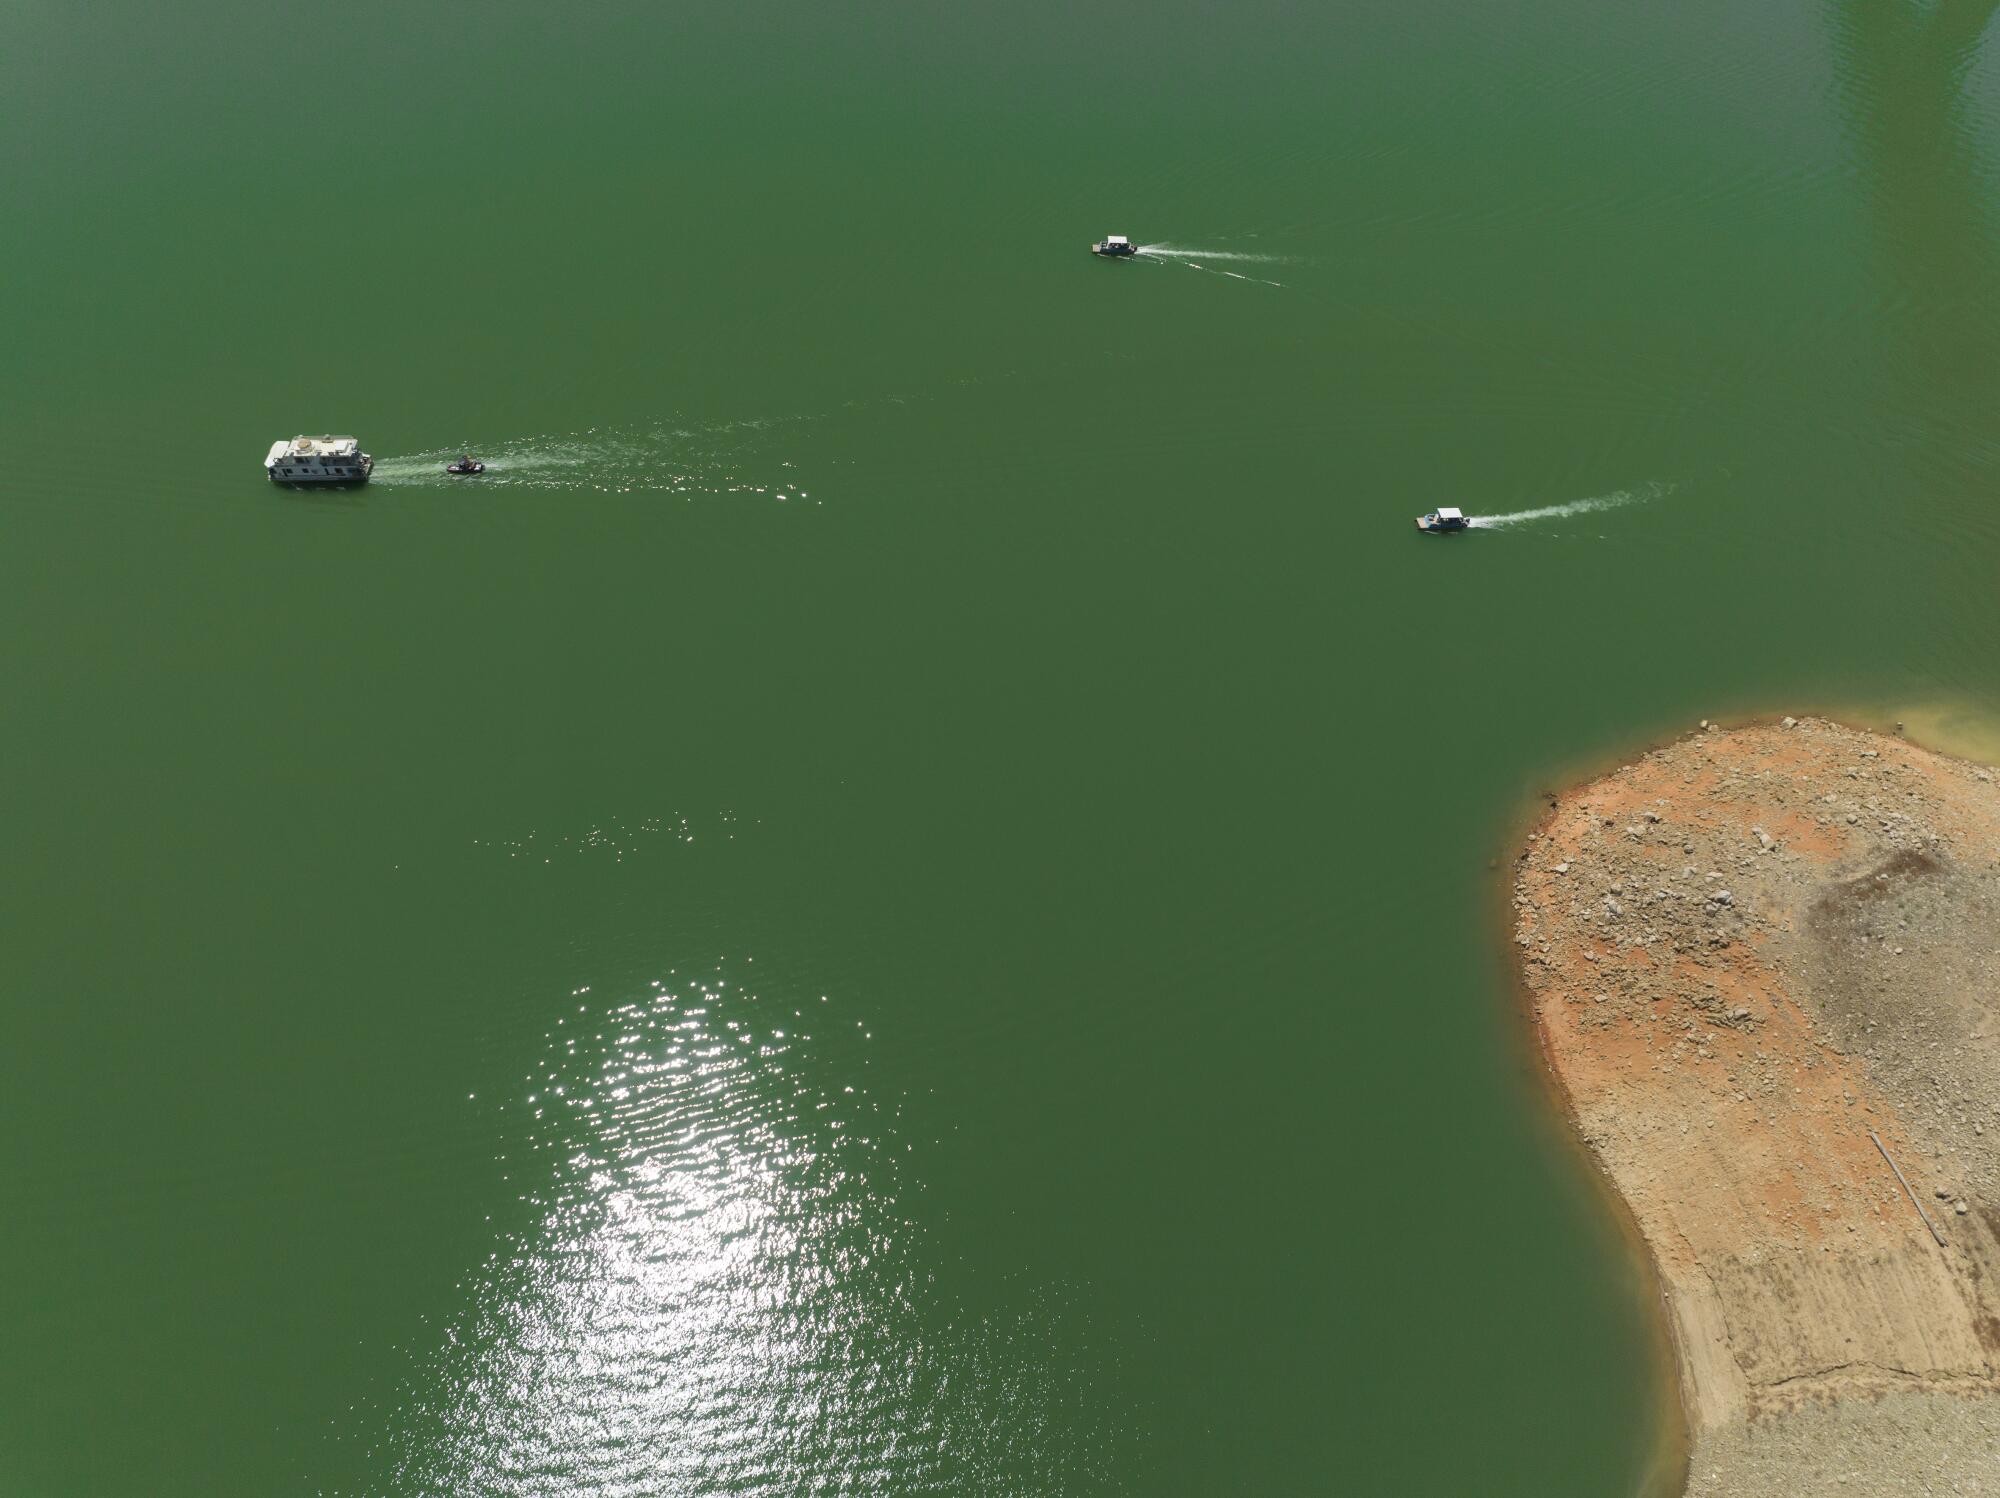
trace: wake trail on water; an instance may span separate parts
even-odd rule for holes
[[[1277,255],[1217,250],[1206,250],[1166,244],[1150,244],[1137,247],[1137,255],[1164,264],[1176,264],[1187,268],[1248,282],[1282,288],[1287,284],[1256,276],[1252,276],[1200,263],[1204,261],[1225,261],[1259,263],[1286,263],[1291,257]]]
[[[1672,484],[1651,483],[1644,485],[1565,503],[1496,515],[1472,515],[1467,517],[1473,529],[1501,529],[1536,521],[1556,519],[1627,507],[1665,497],[1673,492]]]
[[[379,458],[371,480],[381,485],[465,488],[517,488],[576,492],[695,495],[745,494],[811,501],[806,491],[784,471],[794,466],[774,453],[773,433],[809,417],[729,422],[705,428],[665,427],[649,430],[599,428],[420,451]],[[443,471],[444,465],[469,450],[487,465],[484,475],[455,479]]]
[[[1140,245],[1136,253],[1176,259],[1193,259],[1281,264],[1293,258],[1281,255],[1195,248],[1162,243]]]

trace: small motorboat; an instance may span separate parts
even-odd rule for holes
[[[1419,530],[1428,533],[1450,533],[1471,529],[1470,522],[1458,508],[1442,507],[1436,510],[1418,518],[1415,523]]]
[[[465,456],[456,462],[446,465],[445,471],[450,474],[460,476],[475,476],[486,472],[486,464]]]
[[[1092,253],[1100,256],[1116,258],[1135,255],[1138,249],[1124,236],[1107,236],[1105,239],[1092,245]]]

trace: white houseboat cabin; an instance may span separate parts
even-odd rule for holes
[[[268,475],[273,482],[285,484],[365,484],[372,471],[372,456],[360,451],[357,438],[337,436],[300,437],[273,443],[265,462]]]

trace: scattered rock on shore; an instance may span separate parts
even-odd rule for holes
[[[2000,798],[1989,771],[1821,719],[1730,729],[1715,724],[1556,799],[1516,867],[1516,937],[1544,1050],[1590,1146],[1636,1215],[1663,1279],[1693,1438],[1691,1494],[2000,1493],[2000,1365],[2000,1148],[1984,1123],[2000,1119]],[[1922,1430],[1936,1451],[1985,1452],[1987,1466],[1917,1471],[1909,1442]],[[1870,1136],[1872,1130],[1930,1210],[1943,1250]]]

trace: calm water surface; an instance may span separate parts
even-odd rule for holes
[[[609,5],[76,7],[26,0],[0,15],[4,693],[9,884],[0,911],[0,1488],[14,1494],[1317,1493],[1604,1495],[1638,1491],[1662,1431],[1643,1284],[1520,1063],[1489,863],[1540,786],[1704,715],[1823,707],[1980,716],[1999,701],[2000,420],[1993,3],[1141,5]],[[364,493],[286,496],[262,481],[265,446],[297,431],[357,432],[380,465]],[[1409,518],[1439,503],[1531,518],[1433,542]],[[1106,231],[1173,248],[1112,265],[1082,252]],[[436,472],[465,449],[493,464],[472,484]]]

